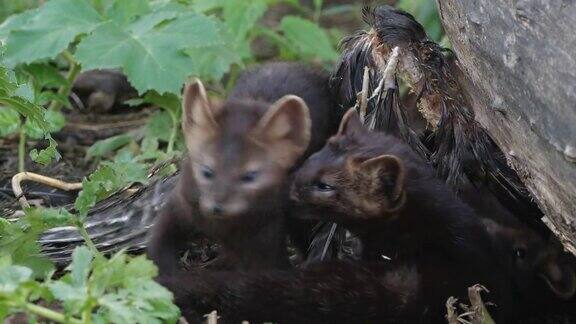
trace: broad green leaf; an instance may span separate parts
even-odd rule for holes
[[[39,153],[36,149],[30,150],[30,155],[31,159],[35,162],[46,166],[47,165],[51,164],[53,160],[59,161],[61,157],[60,153],[56,149],[57,143],[50,135],[46,135],[46,138],[49,142],[49,146],[46,148],[39,151]]]
[[[27,24],[29,20],[37,14],[37,9],[32,9],[34,10],[30,10],[8,17],[0,26],[0,42],[4,42],[7,37],[12,30],[17,30],[23,28]]]
[[[151,91],[145,95],[144,100],[149,103],[153,104],[170,111],[175,114],[178,115],[181,109],[181,100],[177,95],[169,93],[161,95],[157,92]]]
[[[165,20],[157,21],[150,18],[158,18],[158,13],[152,13],[138,19],[125,29],[113,22],[106,23],[99,27],[79,44],[76,55],[85,70],[100,68],[121,68],[127,76],[131,84],[141,93],[153,89],[161,93],[167,92],[178,93],[186,78],[191,74],[194,67],[192,59],[182,51],[187,48],[209,46],[220,42],[215,20],[200,14],[190,13],[182,14],[171,20]],[[149,21],[156,23],[154,26]]]
[[[92,251],[85,246],[79,246],[73,251],[72,258],[72,262],[70,266],[72,284],[76,286],[85,286],[88,276],[90,272],[92,261],[94,257]]]
[[[222,7],[225,1],[226,0],[194,0],[193,3],[192,8],[193,6],[194,11],[204,13]]]
[[[0,107],[0,137],[4,137],[11,134],[16,132],[19,129],[21,121],[20,120],[20,114],[15,110],[11,108],[7,107]]]
[[[267,8],[267,3],[263,0],[254,0],[250,1],[240,0],[228,0],[223,3],[223,18],[230,31],[232,31],[235,35],[234,39],[235,43],[244,42],[249,32],[263,15]]]
[[[323,61],[333,61],[338,58],[338,54],[335,50],[326,32],[317,25],[310,21],[296,16],[287,16],[282,19],[280,24],[282,31],[287,39],[302,57],[310,59],[319,59]]]
[[[22,63],[30,63],[42,59],[55,57],[65,49],[80,34],[87,33],[101,23],[102,17],[84,0],[51,0],[39,9],[37,13],[28,19],[25,24],[20,24],[16,29],[11,31],[6,39],[5,50],[5,60],[7,64],[12,66]]]
[[[230,32],[226,26],[221,26],[220,31],[220,35],[223,40],[221,44],[200,48],[190,48],[185,51],[192,59],[194,65],[193,74],[203,80],[220,80],[224,75],[230,71],[231,66],[235,64],[242,65],[242,59],[250,57],[251,54],[248,41],[243,42],[243,44],[236,44],[234,41],[234,35]],[[243,45],[247,47],[242,50]]]
[[[107,18],[112,19],[117,23],[121,25],[130,23],[138,16],[146,14],[150,12],[149,0],[132,0],[128,1],[124,0],[116,0],[106,11]]]
[[[32,270],[26,267],[16,265],[12,265],[7,267],[0,269],[0,293],[10,293],[14,291],[18,288],[20,284],[27,281],[31,279],[33,272]]]
[[[106,139],[95,142],[87,151],[87,157],[99,157],[104,156],[116,150],[121,147],[126,145],[132,141],[132,137],[125,134],[114,136]]]

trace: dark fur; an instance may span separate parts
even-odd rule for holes
[[[424,296],[420,294],[421,285],[424,285],[417,270],[407,265],[396,265],[381,263],[351,263],[336,261],[313,264],[302,270],[290,270],[235,272],[228,271],[210,272],[190,272],[177,276],[160,278],[160,282],[174,291],[176,300],[187,320],[199,321],[203,315],[215,309],[225,323],[238,323],[244,319],[254,323],[270,321],[277,323],[416,323],[427,322],[428,310],[420,302]]]
[[[459,200],[445,183],[435,177],[433,170],[407,146],[397,139],[382,133],[374,133],[364,130],[355,116],[344,134],[339,134],[330,139],[324,148],[310,157],[297,173],[292,190],[300,217],[334,221],[341,224],[359,237],[364,247],[363,258],[367,260],[383,260],[383,256],[394,262],[414,262],[423,274],[430,276],[438,275],[458,269],[452,280],[461,280],[458,284],[452,282],[450,287],[440,279],[430,291],[438,291],[436,311],[441,311],[441,307],[449,296],[464,293],[465,288],[479,282],[493,291],[487,299],[497,302],[499,311],[511,305],[506,269],[498,270],[499,265],[487,233],[477,217],[470,208]],[[387,190],[375,191],[371,184],[349,174],[348,167],[351,159],[367,160],[384,154],[399,157],[403,162],[405,174],[404,188],[406,199],[404,207],[390,215],[382,211],[380,216],[372,215],[368,216],[363,206],[367,203],[371,206],[387,199]],[[332,197],[319,202],[314,197],[315,184],[327,176],[336,180],[330,184],[337,190]]]
[[[460,195],[483,219],[483,223],[487,229],[494,247],[502,262],[513,275],[512,279],[514,296],[520,301],[521,308],[516,311],[517,323],[524,323],[528,320],[552,318],[552,315],[563,316],[571,313],[564,311],[570,303],[567,299],[571,299],[574,306],[574,293],[576,286],[575,270],[572,256],[562,251],[562,245],[552,236],[547,240],[536,231],[523,224],[501,205],[487,188],[470,186],[463,187]],[[576,319],[576,314],[572,313],[572,319]]]
[[[122,106],[124,101],[137,97],[138,93],[131,85],[124,74],[117,70],[103,69],[105,70],[93,70],[81,73],[75,80],[72,88],[72,92],[77,95],[86,109],[91,112],[102,113],[106,113]],[[76,105],[81,104],[76,102]]]
[[[493,251],[487,234],[469,207],[457,200],[444,183],[434,177],[433,171],[398,139],[349,127],[344,136],[340,132],[322,150],[311,157],[297,173],[293,194],[299,198],[299,216],[337,221],[356,233],[363,242],[366,261],[351,263],[340,261],[311,264],[306,269],[239,272],[195,272],[163,277],[159,280],[175,293],[177,303],[188,318],[193,319],[216,308],[224,320],[235,322],[242,320],[287,323],[353,323],[357,322],[410,323],[444,323],[445,302],[451,295],[465,301],[468,287],[478,283],[488,286],[493,292],[484,299],[496,303],[499,307],[490,307],[496,320],[508,318],[505,309],[510,306],[508,275],[491,255]],[[346,159],[353,156],[363,158],[385,154],[395,154],[403,160],[406,173],[405,187],[407,199],[403,208],[391,221],[386,214],[362,219],[357,202],[349,199],[351,191],[372,197],[373,192],[361,192],[372,184],[348,182],[343,174],[339,179],[345,184],[342,194],[334,198],[332,205],[322,208],[304,203],[305,197],[319,174],[344,169]],[[384,200],[388,199],[388,192],[381,191],[379,197]],[[393,259],[388,261],[383,259],[382,254]]]
[[[173,273],[177,268],[179,254],[193,233],[200,232],[215,240],[222,245],[224,254],[218,267],[243,269],[260,268],[285,268],[289,266],[286,249],[285,219],[287,195],[285,191],[286,185],[279,185],[275,188],[262,193],[251,203],[249,211],[237,217],[229,219],[216,219],[206,216],[200,211],[198,199],[199,192],[191,171],[190,162],[187,158],[183,165],[180,180],[160,218],[153,229],[148,254],[158,265],[161,273]],[[241,137],[252,128],[268,107],[276,100],[287,94],[295,94],[304,99],[309,107],[312,121],[312,137],[305,156],[320,148],[325,138],[334,132],[337,122],[337,117],[331,110],[334,106],[327,89],[327,75],[315,68],[292,63],[274,63],[260,66],[244,73],[239,79],[227,102],[223,106],[223,114],[219,118],[224,134],[220,140],[224,146],[223,155],[218,157],[223,165],[239,163],[242,158],[249,154],[241,145]]]

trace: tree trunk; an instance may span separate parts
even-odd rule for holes
[[[518,173],[539,204],[545,215],[544,221],[572,253],[576,254],[576,31],[576,0],[437,0],[440,16],[447,34],[458,57],[463,74],[463,86],[470,93],[477,119],[490,133],[507,157],[510,164]]]

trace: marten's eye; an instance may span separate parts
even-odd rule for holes
[[[214,177],[214,171],[210,168],[206,166],[201,166],[200,172],[203,178],[210,180],[211,179]]]
[[[516,248],[515,247],[514,252],[515,257],[522,260],[525,259],[526,255],[526,249],[522,248]]]
[[[245,173],[241,176],[240,181],[243,183],[250,183],[254,182],[257,179],[258,175],[258,171],[250,171]]]
[[[312,185],[313,189],[318,191],[325,192],[331,192],[335,190],[336,189],[332,186],[324,182],[320,181],[315,181]]]

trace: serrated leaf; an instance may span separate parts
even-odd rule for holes
[[[66,121],[64,116],[60,111],[49,110],[43,109],[45,128],[40,127],[36,121],[31,119],[27,119],[24,125],[27,135],[35,139],[40,139],[45,137],[46,132],[52,133],[61,130],[65,125]]]
[[[75,286],[80,287],[85,285],[91,268],[92,261],[94,257],[92,251],[85,246],[79,246],[73,251],[72,258],[72,262],[70,266],[72,284]]]
[[[203,15],[192,13],[183,14],[149,29],[150,24],[141,24],[152,16],[156,17],[158,13],[154,13],[141,17],[124,29],[114,22],[107,22],[95,30],[79,44],[76,54],[84,69],[109,68],[121,68],[127,76],[131,84],[141,93],[153,89],[161,93],[167,92],[178,93],[186,77],[190,75],[193,68],[192,59],[182,52],[186,48],[207,46],[220,42],[215,22],[210,18]]]
[[[75,202],[75,208],[79,213],[81,215],[85,215],[90,208],[94,206],[96,202],[108,196],[116,187],[116,182],[114,171],[110,166],[103,166],[91,174],[88,178],[83,180],[83,188],[80,192]]]
[[[46,139],[49,141],[49,145],[47,148],[37,151],[37,149],[33,149],[30,153],[31,159],[35,162],[46,166],[47,165],[51,164],[54,160],[58,161],[61,157],[60,153],[56,149],[57,144],[50,135],[46,135]]]
[[[48,286],[55,298],[61,301],[75,301],[82,300],[86,299],[87,295],[87,290],[85,286],[74,286],[62,281],[55,281],[48,284]]]
[[[16,265],[12,265],[7,267],[0,269],[0,293],[9,293],[13,292],[18,288],[20,284],[27,281],[31,279],[33,272],[32,270],[26,267]]]
[[[0,137],[4,137],[11,134],[16,132],[19,129],[21,121],[20,120],[20,114],[15,110],[11,108],[7,107],[0,107]]]
[[[39,9],[37,13],[28,19],[25,24],[18,25],[16,29],[11,31],[6,39],[5,50],[5,61],[10,66],[22,63],[31,63],[40,59],[53,58],[67,48],[77,35],[88,32],[101,23],[102,17],[84,0],[51,0]]]
[[[40,90],[45,87],[51,87],[53,88],[63,86],[67,84],[66,80],[57,68],[51,65],[43,63],[31,63],[33,64],[24,65],[20,68],[34,80],[36,87]]]
[[[26,99],[16,95],[15,92],[19,90],[20,85],[17,83],[16,78],[13,72],[1,66],[0,67],[0,105],[11,107],[19,113],[27,118],[37,123],[38,127],[45,131],[47,131],[49,124],[45,121],[44,114],[44,109]],[[24,92],[21,89],[20,92]]]
[[[141,255],[130,259],[126,266],[125,273],[126,276],[132,278],[147,279],[151,279],[155,277],[158,273],[158,269],[151,260],[147,259],[145,255]]]
[[[302,57],[312,59],[316,58],[325,61],[333,61],[338,58],[338,54],[335,50],[327,34],[319,26],[308,20],[294,16],[286,16],[281,21],[280,26],[286,38]]]
[[[132,141],[132,137],[125,134],[114,136],[106,139],[95,142],[87,151],[87,157],[91,158],[94,157],[99,157],[104,156],[116,150],[121,147],[126,145]]]

